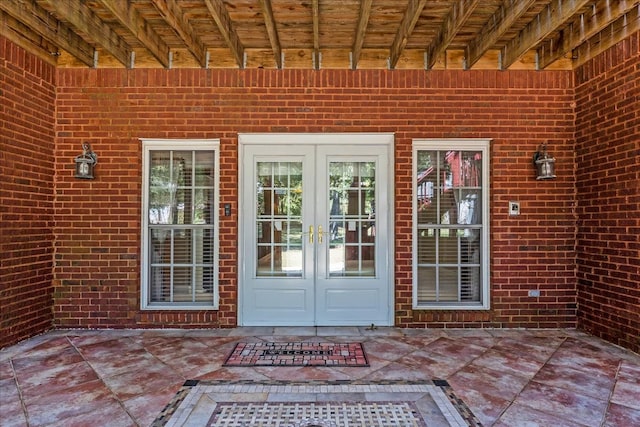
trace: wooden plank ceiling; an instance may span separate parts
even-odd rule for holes
[[[195,68],[254,68],[451,69],[572,69],[640,29],[640,0],[0,0],[0,26],[2,35],[59,67]]]

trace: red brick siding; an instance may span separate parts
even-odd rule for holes
[[[573,73],[562,71],[539,72],[383,70],[262,70],[58,69],[56,214],[55,321],[58,326],[100,327],[225,326],[236,325],[237,301],[237,264],[238,132],[396,132],[396,215],[396,322],[397,326],[497,327],[571,327],[576,325],[574,180],[573,153],[574,106]],[[221,218],[220,312],[143,312],[139,311],[141,167],[140,138],[221,138],[221,203],[231,203],[233,216]],[[487,312],[432,312],[411,310],[411,248],[412,138],[492,138],[491,203],[492,309]],[[72,160],[84,140],[91,142],[99,157],[95,181],[74,180]],[[557,160],[557,181],[536,182],[531,158],[539,144],[546,141]],[[520,200],[522,215],[510,218],[507,213],[509,200]],[[541,289],[541,298],[528,298],[528,289]]]
[[[577,274],[579,297],[579,326],[587,331],[615,343],[640,353],[640,33],[636,33],[578,69],[576,98],[577,106],[576,146],[577,160],[577,209],[579,217],[577,256]]]
[[[54,143],[55,71],[53,67],[0,36],[0,182],[2,186],[0,200],[0,348],[44,331],[52,327],[52,273],[53,217]]]

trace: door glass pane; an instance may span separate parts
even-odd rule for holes
[[[256,247],[257,251],[256,268],[256,276],[261,277],[284,276],[301,277],[303,264],[302,205],[302,162],[257,162],[257,187],[256,192],[257,216],[255,220],[256,228]]]
[[[329,198],[328,203],[330,236],[328,250],[329,273],[330,277],[350,276],[371,277],[375,276],[376,220],[375,216],[376,202],[375,162],[329,162]]]

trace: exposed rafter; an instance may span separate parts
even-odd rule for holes
[[[583,14],[565,29],[559,32],[557,36],[553,38],[549,41],[545,41],[537,51],[537,62],[538,69],[543,69],[570,52],[574,46],[579,46],[606,28],[610,23],[611,17],[623,15],[630,11],[634,8],[638,9],[638,3],[622,0],[600,0],[590,9],[589,13]]]
[[[368,25],[372,2],[374,0],[363,0],[360,5],[360,10],[358,23],[353,46],[351,52],[351,68],[356,69],[359,61],[366,31]]]
[[[150,68],[167,67],[258,67],[334,69],[394,69],[465,68],[570,69],[599,52],[602,46],[613,44],[635,27],[634,14],[640,6],[640,0],[309,0],[299,2],[283,0],[0,0],[3,36],[60,67],[110,67],[117,66]]]
[[[320,54],[319,31],[319,0],[312,0],[312,5],[313,39],[313,65],[315,69],[320,69]]]
[[[554,31],[582,9],[591,0],[553,0],[550,4],[529,23],[520,33],[517,37],[510,41],[501,54],[500,69],[507,69],[523,55],[529,50],[534,48]]]
[[[441,28],[436,36],[426,49],[426,68],[431,69],[437,60],[438,56],[444,52],[460,29],[465,23],[476,7],[480,4],[480,0],[458,0],[453,6],[451,10],[445,19]]]
[[[210,13],[217,25],[218,29],[225,40],[233,55],[237,64],[240,68],[244,68],[244,46],[240,41],[234,28],[228,12],[223,4],[222,0],[205,0],[205,3]]]
[[[111,12],[131,33],[135,35],[138,39],[153,56],[166,68],[170,68],[170,56],[169,47],[162,39],[140,15],[128,0],[100,0],[101,4]]]
[[[282,51],[280,42],[277,30],[276,23],[271,2],[271,0],[260,0],[261,5],[264,16],[266,28],[272,48],[277,68],[281,69],[283,64],[282,63]]]
[[[88,43],[79,36],[69,27],[55,18],[48,12],[33,2],[26,2],[15,0],[0,0],[0,9],[29,27],[33,31],[51,43],[62,48],[86,65],[92,67],[94,66],[94,60],[95,48]]]
[[[466,48],[465,61],[465,69],[471,68],[487,51],[493,47],[497,40],[512,27],[515,22],[537,1],[535,0],[507,0],[494,14],[483,28],[478,36],[473,38]]]
[[[426,3],[426,0],[410,0],[409,3],[390,49],[389,68],[393,69],[396,66],[402,52],[408,40],[409,35],[411,34],[415,26]]]
[[[105,23],[97,17],[83,1],[79,0],[48,0],[48,4],[54,10],[56,14],[64,19],[77,29],[85,33],[90,35],[92,39],[125,66],[129,67],[131,62],[131,47]]]
[[[5,37],[24,49],[33,53],[48,63],[55,66],[57,62],[58,48],[36,33],[24,24],[1,10],[0,11],[0,35]]]
[[[188,20],[186,19],[182,10],[175,0],[151,0],[156,8],[163,17],[167,24],[171,26],[183,41],[188,50],[194,57],[199,64],[203,67],[207,67],[207,59],[206,50],[204,44],[195,32]]]
[[[640,31],[640,4],[637,4],[624,15],[617,19],[603,30],[585,43],[573,50],[574,66],[578,66],[613,46],[631,34]]]

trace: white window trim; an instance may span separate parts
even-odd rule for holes
[[[489,156],[491,139],[413,139],[412,144],[412,231],[414,238],[412,238],[412,275],[413,309],[424,310],[488,310],[490,306],[490,230],[489,205],[490,201],[489,192],[490,188],[489,171]],[[417,282],[418,264],[417,260],[418,248],[418,243],[416,238],[418,230],[418,212],[416,186],[413,181],[417,175],[417,154],[419,150],[473,150],[482,152],[482,236],[481,259],[482,270],[481,275],[482,284],[481,295],[481,303],[422,304],[418,306],[418,295]]]
[[[220,139],[158,139],[140,138],[142,145],[142,161],[143,165],[142,182],[142,191],[141,270],[141,310],[169,310],[173,311],[180,310],[217,310],[219,306],[219,180],[220,176],[219,169],[219,155]],[[149,244],[148,246],[149,217],[146,209],[149,195],[148,181],[149,177],[149,154],[151,150],[214,150],[214,166],[215,170],[214,177],[214,220],[212,225],[215,237],[214,241],[213,256],[214,280],[215,280],[212,304],[187,304],[165,303],[149,303],[149,285],[148,281],[149,265]]]

